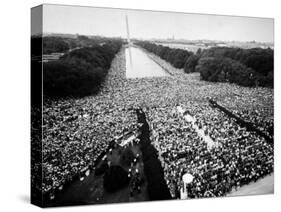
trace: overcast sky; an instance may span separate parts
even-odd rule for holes
[[[273,19],[265,18],[256,18],[210,15],[205,15],[181,13],[145,11],[137,10],[131,10],[111,9],[87,7],[66,6],[56,5],[44,5],[43,14],[43,33],[65,33],[90,35],[115,36],[127,37],[126,28],[125,16],[128,16],[130,32],[131,37],[138,38],[170,38],[173,36],[177,39],[182,39],[195,40],[202,39],[232,41],[250,41],[273,42],[274,38],[274,26]]]

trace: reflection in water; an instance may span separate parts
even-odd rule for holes
[[[129,47],[125,49],[126,59],[126,77],[129,78],[140,78],[145,77],[164,76],[168,76],[168,73],[163,69],[156,63],[146,55],[143,51],[138,48],[134,47]]]

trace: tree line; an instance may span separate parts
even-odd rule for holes
[[[203,50],[199,57],[198,62],[196,66],[196,71],[201,72],[201,78],[205,80],[223,82],[231,82],[236,83],[243,86],[260,86],[273,87],[274,54],[273,50],[269,48],[265,49],[259,48],[246,49],[225,47],[216,47],[212,48]]]
[[[68,39],[60,37],[43,37],[42,42],[43,40],[43,54],[50,54],[56,52],[61,52],[59,53],[67,52],[70,48],[70,44],[75,45],[76,47],[76,43],[71,39]]]
[[[235,83],[244,86],[260,86],[273,87],[274,51],[269,48],[265,49],[259,48],[246,49],[227,47],[214,47],[202,50],[200,49],[195,53],[181,49],[175,49],[160,45],[148,42],[137,42],[137,45],[157,55],[170,63],[177,68],[183,68],[185,73],[199,72],[202,80],[217,82],[226,82]]]
[[[107,42],[101,45],[93,45],[90,47],[85,47],[68,52],[63,56],[59,60],[50,62],[44,63],[43,68],[43,81],[44,95],[51,97],[82,96],[89,95],[97,92],[100,88],[106,76],[111,65],[111,63],[116,54],[120,49],[122,45],[122,40],[108,40]]]
[[[60,53],[65,53],[70,50],[78,47],[82,48],[83,47],[89,47],[104,44],[108,42],[109,40],[113,41],[117,41],[121,39],[115,38],[110,38],[98,36],[93,36],[89,37],[84,35],[79,35],[75,38],[69,37],[50,36],[46,36],[42,38],[41,37],[43,49],[43,54]]]
[[[147,42],[137,42],[136,44],[149,51],[157,55],[161,58],[167,61],[177,68],[183,68],[187,59],[194,53],[182,49],[178,49],[172,48],[166,46],[158,45],[153,43]]]

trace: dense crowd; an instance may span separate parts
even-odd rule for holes
[[[229,98],[221,103],[228,109],[233,113],[247,122],[251,123],[260,130],[268,136],[273,139],[274,133],[274,120],[273,113],[274,115],[273,104],[273,93],[271,94],[266,93],[259,88],[255,89],[258,90],[257,94],[253,95],[249,92],[250,93],[245,93],[235,96],[235,98]]]
[[[210,150],[204,141],[193,128],[191,122],[187,122],[175,109],[175,107],[168,107],[149,110],[149,122],[151,123],[153,139],[155,140],[155,145],[163,157],[162,161],[165,172],[165,177],[171,193],[174,198],[179,198],[181,189],[187,191],[188,197],[195,198],[213,196],[224,196],[234,188],[247,184],[273,172],[273,147],[262,138],[252,133],[247,132],[245,128],[242,128],[231,119],[221,112],[206,105],[193,102],[186,105],[186,110],[196,118],[196,124],[200,128],[204,128],[205,134],[208,134],[214,141],[220,144]],[[182,176],[186,173],[192,174],[195,177],[193,181],[187,188],[183,188]]]
[[[273,90],[271,89],[259,87],[251,88],[247,88],[228,83],[205,83],[199,80],[199,74],[196,73],[190,74],[187,77],[180,72],[179,69],[176,69],[168,63],[163,62],[160,58],[154,55],[150,55],[153,59],[158,61],[160,63],[162,62],[165,68],[173,71],[177,79],[176,83],[189,83],[190,85],[181,86],[177,86],[173,91],[170,91],[171,94],[176,93],[181,102],[185,102],[187,100],[194,100],[194,97],[201,99],[205,99],[211,97],[216,99],[219,103],[244,120],[251,123],[260,130],[266,134],[273,139],[274,117],[274,101]],[[186,94],[194,91],[194,95]],[[196,89],[194,89],[193,85],[197,85]],[[181,91],[177,89],[182,89],[185,91],[179,92]],[[180,95],[184,97],[178,96]]]
[[[137,128],[137,120],[133,110],[123,107],[115,105],[114,102],[110,101],[110,96],[105,88],[100,94],[93,99],[89,97],[78,99],[51,100],[45,99],[43,111],[44,115],[43,136],[43,192],[51,192],[65,184],[66,182],[71,181],[73,177],[83,173],[87,169],[94,164],[99,155],[107,149],[110,141],[117,139],[124,134]],[[118,69],[118,63],[113,63],[112,69]]]
[[[138,128],[137,119],[134,108],[143,108],[152,131],[152,139],[155,146],[161,154],[159,158],[163,165],[166,181],[172,195],[178,198],[182,185],[181,176],[187,172],[195,176],[193,183],[187,188],[189,197],[223,196],[234,187],[241,186],[273,172],[273,147],[265,142],[263,138],[241,127],[223,113],[207,105],[207,98],[211,97],[240,114],[242,118],[260,120],[257,124],[261,127],[267,125],[261,118],[265,117],[273,122],[273,91],[269,88],[249,88],[227,83],[215,83],[200,81],[197,73],[187,75],[180,69],[176,69],[159,58],[152,55],[153,58],[174,73],[172,76],[136,79],[125,79],[125,57],[123,48],[115,58],[100,92],[96,95],[77,99],[48,100],[44,98],[43,171],[43,191],[47,192],[57,189],[76,175],[81,173],[90,166],[93,166],[95,161],[101,153],[107,149],[109,143],[130,131]],[[206,144],[192,127],[175,109],[178,104],[196,118],[196,124],[202,128],[216,142],[222,144],[217,147],[209,150]],[[239,106],[238,101],[243,98],[243,104]],[[246,97],[237,98],[237,93]],[[251,114],[257,109],[256,115]],[[253,97],[257,102],[252,102]]]

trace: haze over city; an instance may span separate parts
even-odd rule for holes
[[[173,13],[149,11],[117,9],[101,8],[48,5],[44,5],[43,22],[43,33],[58,33],[92,35],[98,35],[110,37],[126,37],[126,29],[125,16],[127,15],[129,20],[130,34],[133,38],[149,39],[153,38],[162,39],[173,38],[177,39],[196,40],[204,39],[211,40],[234,41],[247,41],[270,42],[274,42],[274,20],[269,18],[257,18],[232,16],[210,15],[179,13]]]

